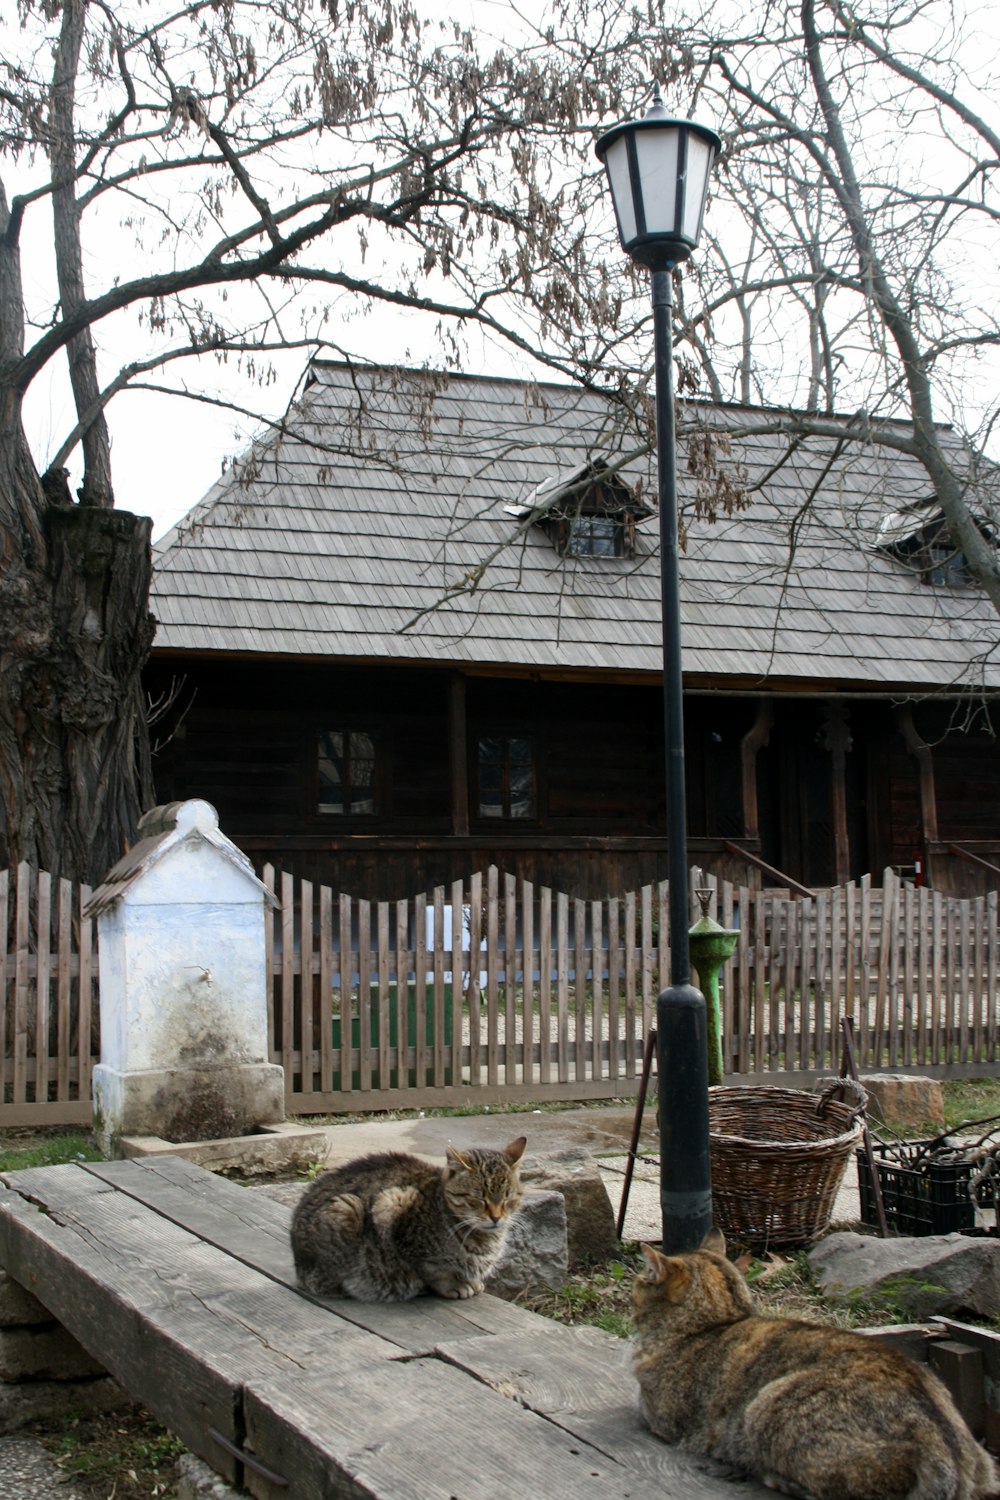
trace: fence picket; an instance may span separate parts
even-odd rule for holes
[[[498,979],[499,917],[498,906],[498,870],[492,865],[487,872],[487,1046],[487,1082],[492,1087],[498,1086],[499,1078],[499,1034]]]
[[[309,880],[301,880],[298,905],[300,913],[299,963],[301,1092],[312,1092],[314,1079],[314,1049],[318,1034],[314,1013],[316,990],[313,961],[314,948],[313,939],[314,912],[313,907],[313,886]]]
[[[357,1003],[359,1038],[358,1073],[359,1088],[365,1093],[372,1088],[373,1048],[372,974],[372,956],[371,903],[360,897],[357,902],[358,949],[358,996]]]
[[[58,897],[58,934],[57,960],[58,966],[56,1036],[57,1059],[56,1064],[56,1101],[67,1102],[70,1098],[70,1070],[72,995],[71,989],[72,977],[73,893],[72,883],[66,879],[60,879]],[[0,1100],[5,1096],[0,1091]]]
[[[573,902],[573,1012],[574,1030],[573,1039],[574,1077],[579,1082],[586,1078],[587,947],[586,940],[586,902],[576,897]]]
[[[517,886],[513,875],[504,874],[504,907],[503,930],[504,964],[503,1006],[504,1016],[504,1081],[508,1086],[516,1083],[517,1052],[517,952],[516,948],[517,928]]]
[[[463,881],[452,882],[451,901],[451,913],[452,917],[450,961],[448,967],[451,974],[451,1020],[452,1036],[450,1066],[452,1081],[457,1084],[462,1080],[464,993],[463,977],[464,969],[463,943],[465,930],[465,906]],[[472,953],[470,949],[470,968],[472,961]]]
[[[637,965],[637,935],[636,931],[637,913],[635,892],[628,892],[624,899],[625,930],[624,934],[625,980],[625,1033],[626,1041],[625,1074],[630,1080],[636,1076],[635,1040],[637,1035],[637,1021],[640,1046],[644,1045],[646,1032],[641,1010],[637,1010],[637,1001],[639,993],[637,986],[637,974],[641,974],[641,965]]]
[[[77,1100],[89,1102],[91,1097],[91,1083],[95,1046],[92,1007],[94,980],[94,920],[84,914],[91,895],[91,886],[82,883],[79,888],[78,922],[79,926],[79,976],[77,1022]]]
[[[12,1070],[13,1103],[26,1102],[27,1008],[29,987],[31,894],[31,870],[27,862],[20,862],[16,874],[15,921],[15,983],[12,1016],[13,1027]]]
[[[539,895],[539,1028],[540,1042],[539,1081],[544,1086],[551,1082],[552,1051],[551,1047],[552,911],[552,893],[549,887],[541,887]]]
[[[469,926],[470,938],[468,998],[470,1037],[469,1042],[469,1082],[472,1087],[479,1087],[481,1080],[481,1025],[482,1005],[480,952],[483,934],[483,898],[481,873],[476,872],[470,879],[470,917]]]
[[[621,903],[617,897],[609,897],[607,905],[608,956],[607,981],[608,1025],[608,1077],[612,1080],[619,1079],[621,1064],[621,1023],[620,992],[621,978],[620,929]],[[625,1043],[626,1052],[632,1045],[630,1035],[626,1032]]]
[[[574,898],[491,869],[409,901],[367,903],[264,866],[263,884],[282,899],[265,924],[270,1055],[285,1066],[288,1108],[308,1095],[308,1107],[387,1106],[401,1089],[408,1100],[453,1102],[456,1089],[521,1090],[563,1097],[613,1095],[623,1078],[634,1082],[659,987],[669,976],[669,888],[665,882],[604,900]],[[739,937],[721,976],[725,1073],[836,1069],[840,1018],[854,1014],[859,1055],[867,1067],[989,1063],[1000,1045],[1000,895],[958,900],[901,882],[891,869],[873,890],[870,878],[800,899],[774,890],[739,888],[694,868],[691,879],[711,891],[711,911]],[[87,1105],[96,1040],[91,1015],[96,976],[94,923],[82,915],[89,890],[23,866],[0,874],[0,935],[4,940],[0,1017],[6,1044],[0,1062],[0,1125],[17,1111]]]
[[[557,998],[557,1053],[558,1083],[569,1082],[569,996],[568,992],[569,954],[569,898],[564,892],[558,892],[556,902],[557,924],[556,970]]]

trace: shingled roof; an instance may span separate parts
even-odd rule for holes
[[[638,521],[634,558],[560,558],[549,533],[524,513],[539,487],[596,459],[613,464],[641,502],[654,500],[654,473],[632,423],[610,399],[570,387],[315,362],[282,427],[252,449],[155,548],[156,649],[283,657],[461,664],[562,673],[656,673],[662,668],[656,515]],[[969,685],[1000,688],[1000,662],[989,655],[1000,624],[980,589],[931,585],[875,545],[884,516],[928,498],[928,480],[915,460],[881,445],[813,438],[792,446],[782,434],[741,436],[770,417],[759,410],[685,406],[679,448],[679,485],[687,538],[681,561],[684,672],[688,682],[819,684],[842,691],[901,691]],[[709,419],[734,433],[728,465],[740,464],[757,490],[751,508],[712,523],[692,518],[698,481],[688,470],[685,430]]]

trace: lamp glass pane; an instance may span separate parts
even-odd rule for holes
[[[687,167],[681,230],[685,237],[694,244],[698,240],[709,178],[714,154],[711,144],[691,132],[688,137]]]
[[[647,234],[676,233],[675,218],[679,130],[667,127],[636,131],[636,144],[644,214]]]
[[[629,168],[626,136],[622,135],[613,142],[607,151],[604,159],[619,224],[620,233],[624,246],[634,240],[637,230]]]

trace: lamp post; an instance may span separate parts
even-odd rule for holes
[[[672,344],[672,269],[693,252],[700,234],[710,174],[721,141],[713,131],[692,122],[669,118],[657,91],[645,118],[614,127],[599,138],[595,148],[607,171],[622,245],[628,255],[652,273],[660,546],[669,895],[670,986],[657,997],[658,1112],[660,1141],[660,1190],[664,1252],[675,1253],[698,1249],[713,1222],[709,1154],[706,1004],[703,995],[691,984],[684,750]]]

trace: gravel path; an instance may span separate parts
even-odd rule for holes
[[[5,1500],[82,1500],[80,1493],[65,1476],[46,1449],[34,1438],[18,1434],[0,1437],[0,1490]]]

